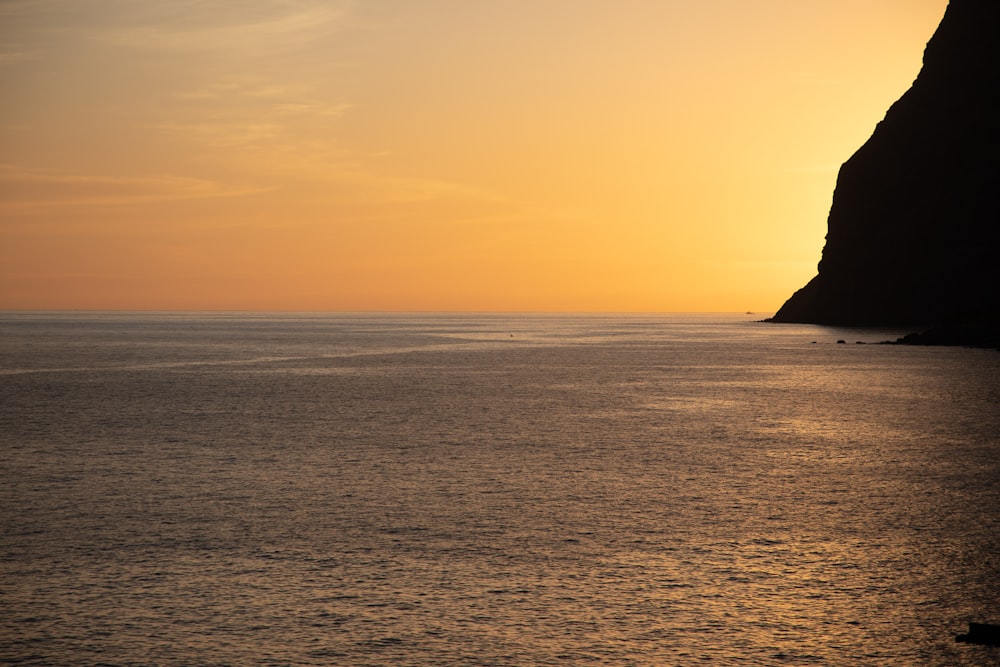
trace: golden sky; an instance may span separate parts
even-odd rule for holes
[[[0,309],[456,310],[481,311],[773,311],[816,272],[837,171],[918,74],[924,45],[945,12],[945,0],[2,0],[0,15]]]

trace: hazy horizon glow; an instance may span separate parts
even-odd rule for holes
[[[862,143],[919,71],[924,46],[945,11],[947,0],[788,1],[561,0],[470,3],[453,0],[272,0],[148,3],[113,0],[7,0],[0,8],[0,271],[0,309],[95,309],[559,311],[772,311],[815,273],[838,168]]]

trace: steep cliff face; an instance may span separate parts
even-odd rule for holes
[[[924,324],[1000,321],[1000,58],[1000,0],[951,0],[942,22],[925,49],[923,66],[912,87],[891,107],[870,138],[840,169],[828,222],[828,232],[817,276],[790,298],[775,315],[772,321],[847,325]]]

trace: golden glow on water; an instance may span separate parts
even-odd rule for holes
[[[0,10],[0,70],[6,104],[0,106],[0,308],[526,311],[771,311],[815,273],[837,169],[860,145],[919,71],[923,47],[945,10],[946,0],[844,0],[834,3],[728,0],[681,2],[578,0],[482,3],[451,0],[370,3],[335,0],[253,0],[230,12],[218,3],[123,3],[104,0],[7,3]]]
[[[353,665],[556,664],[845,664],[979,666],[996,657],[991,649],[954,644],[953,635],[993,612],[998,591],[998,357],[993,351],[834,344],[844,330],[759,324],[740,316],[647,317],[159,315],[26,315],[2,318],[0,505],[4,559],[0,559],[0,660],[46,664],[349,664]]]

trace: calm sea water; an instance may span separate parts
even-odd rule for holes
[[[1000,649],[955,644],[969,621],[1000,621],[1000,352],[869,345],[904,333],[756,323],[751,316],[280,315],[262,314],[9,314],[0,317],[0,663],[34,665],[977,665],[1000,663]]]

